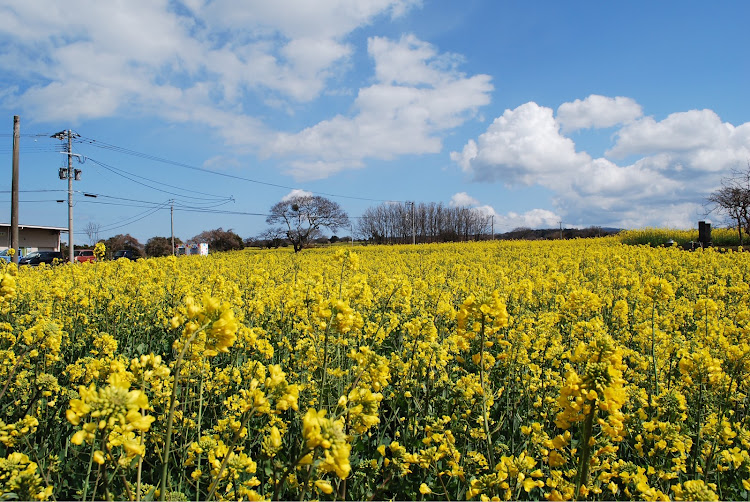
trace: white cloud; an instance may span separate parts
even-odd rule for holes
[[[612,98],[599,95],[591,95],[583,100],[577,99],[572,102],[567,102],[560,105],[557,111],[557,120],[565,133],[588,128],[608,128],[619,124],[628,123],[642,116],[642,108],[636,101],[630,98],[620,96]]]
[[[444,80],[455,71],[456,57],[450,54],[439,55],[433,45],[418,39],[413,35],[409,34],[402,37],[398,43],[386,38],[376,37],[371,38],[368,43],[368,50],[376,62],[376,77],[379,82],[389,85],[394,84],[419,85],[427,83],[435,85]]]
[[[23,82],[18,91],[4,101],[29,107],[46,119],[55,120],[61,112],[52,99],[62,90],[74,93],[76,104],[66,111],[66,120],[106,117],[119,112],[141,112],[174,117],[169,102],[155,108],[143,106],[166,88],[186,92],[196,88],[205,90],[214,108],[243,116],[243,100],[250,92],[260,102],[306,102],[318,97],[339,66],[349,58],[353,50],[343,39],[353,31],[383,15],[398,16],[420,4],[420,0],[322,0],[312,3],[305,0],[281,0],[272,2],[196,1],[175,4],[166,0],[135,0],[117,5],[74,0],[64,4],[44,1],[0,5],[0,38],[7,48],[0,57],[0,70],[11,74]]]
[[[0,6],[0,40],[6,41],[6,51],[0,55],[0,71],[10,72],[20,85],[0,94],[3,106],[24,110],[43,121],[64,120],[76,123],[86,119],[118,116],[156,116],[173,122],[198,121],[215,129],[226,142],[238,149],[286,159],[288,171],[299,179],[323,178],[342,170],[362,168],[366,159],[390,159],[403,154],[439,153],[444,135],[476,114],[478,108],[489,103],[493,88],[489,75],[465,75],[458,70],[460,56],[440,52],[437,48],[408,34],[399,40],[371,36],[367,49],[373,65],[373,84],[359,89],[350,111],[296,131],[276,134],[263,115],[266,106],[292,114],[323,95],[354,96],[353,89],[328,88],[331,83],[342,82],[355,49],[346,38],[355,30],[386,16],[395,18],[420,5],[422,0],[322,0],[312,3],[305,0],[281,0],[273,2],[236,2],[228,0],[190,0],[177,4],[164,0],[136,0],[116,5],[72,0],[65,5],[45,0]]]
[[[487,131],[479,136],[478,141],[470,140],[461,153],[455,152],[451,153],[451,158],[478,181],[501,181],[507,184],[556,184],[561,176],[577,171],[590,160],[589,155],[576,152],[574,141],[559,134],[559,125],[555,122],[551,109],[530,102],[511,110],[507,110],[488,127]]]
[[[441,133],[461,124],[474,115],[479,107],[489,102],[489,94],[493,88],[487,75],[466,76],[443,62],[451,57],[438,54],[433,47],[411,36],[405,36],[397,41],[371,37],[368,47],[375,64],[375,73],[378,79],[372,86],[360,90],[354,105],[356,114],[351,117],[339,115],[293,134],[283,132],[268,146],[266,154],[292,157],[292,173],[299,179],[323,178],[341,170],[361,168],[365,158],[391,159],[398,155],[436,153],[442,149]],[[392,53],[400,55],[395,59],[391,58]]]
[[[465,192],[460,192],[453,195],[449,202],[449,207],[467,207],[486,216],[493,217],[492,223],[496,232],[506,232],[518,227],[539,228],[545,228],[556,227],[561,220],[560,216],[552,211],[538,208],[530,210],[520,214],[512,211],[505,214],[498,213],[493,206],[485,204],[483,206],[480,201]]]
[[[499,217],[496,224],[497,231],[507,231],[523,227],[535,229],[541,229],[554,228],[558,226],[561,220],[560,216],[554,212],[544,209],[533,209],[520,214],[512,211]]]
[[[477,206],[479,203],[479,201],[465,192],[461,192],[453,195],[449,202],[449,206],[454,207],[464,207]]]
[[[722,122],[716,113],[710,110],[692,110],[673,114],[658,122],[651,117],[646,117],[624,127],[616,133],[615,145],[605,153],[615,158],[622,158],[629,155],[670,155],[673,160],[672,165],[690,169],[705,171],[725,171],[750,159],[750,122],[736,127],[731,124]]]
[[[530,102],[503,113],[475,140],[468,140],[462,151],[451,153],[451,158],[477,182],[502,182],[508,185],[539,185],[553,191],[555,206],[564,222],[584,226],[595,224],[606,226],[683,225],[694,226],[694,221],[702,217],[702,203],[707,195],[731,168],[743,167],[750,156],[750,122],[736,127],[722,122],[715,113],[707,110],[673,114],[658,123],[648,116],[625,125],[615,134],[615,144],[605,157],[593,158],[586,152],[578,152],[573,141],[561,133],[559,123],[552,117],[552,110]],[[620,166],[606,156],[641,155],[629,164]]]
[[[278,31],[285,37],[290,39],[303,38],[341,38],[358,27],[369,24],[380,14],[389,14],[393,17],[398,17],[404,14],[410,9],[421,4],[421,0],[359,0],[355,2],[348,0],[320,0],[313,2],[306,0],[276,0],[272,2],[238,2],[230,0],[221,0],[207,1],[193,1],[193,12],[202,14],[210,23],[229,29],[242,31],[251,26],[255,31]]]
[[[313,193],[305,190],[299,189],[292,189],[286,196],[282,197],[281,202],[286,202],[295,198],[300,197],[308,197],[313,195]]]
[[[43,116],[47,120],[65,120],[71,117],[79,117],[98,118],[110,116],[119,108],[121,95],[117,90],[103,86],[82,82],[78,84],[71,82],[53,82],[43,87],[31,87],[24,94],[24,99],[28,110],[32,116]]]

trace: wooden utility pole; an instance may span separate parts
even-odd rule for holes
[[[19,205],[19,182],[20,130],[20,120],[19,116],[14,116],[13,139],[12,168],[12,191],[11,214],[11,226],[10,247],[16,251],[11,260],[17,264],[19,259],[19,223],[18,219]]]
[[[171,235],[171,240],[172,254],[174,257],[175,253],[174,230],[173,213],[174,215],[174,200],[171,201],[170,211]]]
[[[67,139],[67,149],[66,153],[68,158],[67,167],[67,172],[66,176],[68,183],[68,223],[69,245],[69,262],[74,263],[73,210],[73,182],[74,176],[77,180],[77,174],[80,174],[80,171],[73,171],[72,158],[75,155],[80,158],[80,156],[72,153],[72,142],[73,136],[78,137],[78,134],[69,129],[56,133],[51,137],[60,140]],[[65,172],[64,168],[60,171]]]
[[[72,153],[72,142],[71,131],[68,129],[67,134],[68,145],[67,143],[68,170],[67,174],[68,182],[68,221],[69,243],[69,262],[74,264],[74,249],[73,226],[73,180]]]

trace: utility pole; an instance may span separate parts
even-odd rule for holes
[[[73,211],[73,180],[81,172],[77,170],[74,171],[72,165],[72,158],[74,155],[72,152],[72,140],[74,136],[79,138],[79,135],[69,130],[58,132],[50,137],[62,140],[67,138],[67,149],[66,153],[68,158],[67,165],[67,172],[61,168],[61,179],[67,178],[68,184],[68,223],[69,245],[69,262],[74,263]]]
[[[560,240],[563,240],[563,232],[562,227],[562,223],[561,221],[559,222],[560,228]]]
[[[174,230],[173,213],[174,215],[174,200],[171,200],[170,212],[171,228],[171,238],[172,254],[174,257],[175,253]]]
[[[495,214],[491,215],[491,224],[492,240],[494,241],[495,234],[494,229],[494,215]]]
[[[19,205],[19,173],[20,131],[20,120],[19,116],[14,116],[13,139],[12,168],[12,192],[11,215],[11,232],[10,247],[16,251],[11,260],[18,265],[19,259],[19,223],[18,219]]]

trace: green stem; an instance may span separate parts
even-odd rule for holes
[[[587,481],[589,474],[591,450],[591,447],[589,443],[592,436],[593,424],[594,418],[596,414],[596,407],[597,401],[596,399],[591,402],[591,407],[585,421],[582,442],[583,451],[581,457],[579,467],[579,474],[576,485],[576,500],[580,500],[580,488]]]
[[[202,413],[203,396],[204,384],[204,375],[202,372],[199,394],[199,399],[198,422],[198,441],[200,441],[201,435]],[[200,477],[196,481],[196,502],[199,502],[200,498]],[[197,464],[197,469],[200,469],[201,460],[202,454],[199,452]]]
[[[142,475],[143,457],[141,454],[139,457],[137,471],[136,501],[140,502],[141,498]],[[140,444],[144,446],[144,438],[145,432],[141,430],[140,433]],[[141,392],[145,394],[145,381],[143,381],[141,387]],[[145,410],[141,409],[141,415],[145,417]]]
[[[82,496],[81,500],[85,501],[86,499],[90,478],[90,474],[92,469],[94,453],[95,449],[96,437],[92,443],[92,448],[90,458],[87,469],[86,480],[83,487]]]
[[[658,373],[656,361],[655,346],[655,319],[656,303],[654,300],[652,310],[651,326],[652,330],[651,343],[651,351],[653,370],[654,385],[653,385],[655,397],[659,395],[658,382]]]
[[[701,380],[699,389],[698,410],[697,430],[695,448],[695,453],[692,459],[692,474],[695,475],[696,473],[696,464],[701,452],[702,426],[702,417],[703,385],[703,381]]]
[[[99,466],[99,470],[102,474],[103,483],[103,487],[106,500],[111,501],[112,499],[109,489],[109,480],[107,475],[106,466],[106,457],[105,462]],[[103,452],[109,449],[106,448],[107,429],[106,428],[102,431],[101,444],[101,451]]]
[[[302,452],[295,461],[294,463],[287,468],[278,481],[275,488],[273,498],[272,500],[279,500],[278,498],[281,489],[286,479],[291,472],[299,463],[303,458],[313,451],[313,450],[306,448]]]
[[[174,374],[174,382],[172,392],[170,398],[170,403],[164,449],[162,460],[162,467],[160,487],[160,501],[165,502],[170,449],[176,400],[176,396],[178,388],[180,371],[184,356],[186,352],[198,334],[208,326],[208,323],[195,331],[185,343],[175,363]]]
[[[492,439],[489,427],[489,418],[486,406],[486,396],[487,390],[485,386],[484,353],[485,331],[485,315],[482,313],[480,336],[480,383],[482,390],[482,404],[483,422],[488,448],[488,456],[491,466],[495,465],[494,459]]]
[[[328,358],[328,339],[331,326],[336,314],[336,310],[334,306],[330,319],[327,324],[325,333],[324,334],[324,344],[323,357],[322,372],[320,389],[321,403],[322,405],[322,396],[324,395],[325,389],[326,378]]]
[[[305,493],[306,493],[309,482],[312,472],[312,465],[308,465],[307,472],[303,484],[302,482],[302,487],[300,495],[299,502],[303,502],[305,499]]]
[[[223,472],[235,446],[242,433],[242,430],[245,429],[249,420],[254,414],[255,408],[252,408],[241,423],[239,428],[235,433],[231,443],[216,475],[214,480],[209,487],[210,489],[206,500],[211,500],[217,488]]]

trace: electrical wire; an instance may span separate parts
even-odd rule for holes
[[[37,147],[24,147],[22,146],[19,151],[24,154],[39,153],[55,153],[60,150],[52,147],[45,147],[41,146]],[[13,154],[13,148],[0,148],[0,154]]]
[[[52,192],[67,192],[67,190],[61,189],[37,189],[33,190],[19,190],[19,193],[31,193]],[[12,193],[12,191],[10,190],[2,190],[0,193]]]
[[[131,202],[136,202],[150,204],[157,204],[150,201],[145,201],[141,200],[95,193],[85,192],[78,192],[90,197],[95,198],[101,197],[104,198],[119,200]],[[219,199],[221,200],[207,201],[203,207],[209,208],[222,206],[231,202],[234,202],[234,199]],[[179,207],[183,206],[186,203],[174,199],[170,199],[172,205]],[[194,206],[185,206],[189,208]],[[92,203],[96,201],[88,201]]]
[[[34,143],[28,143],[24,141],[19,142],[19,150],[23,153],[49,153],[59,151],[59,146],[55,144],[51,144],[37,143],[37,139],[34,139]],[[27,134],[20,134],[18,138],[42,138],[51,139],[50,135],[46,133],[29,133]],[[4,146],[0,147],[0,154],[9,154],[13,153],[13,147]],[[14,138],[15,134],[5,133],[0,134],[0,138]]]
[[[183,188],[142,177],[141,178],[157,184],[167,186],[176,190],[181,190],[185,192],[196,193],[207,197],[200,197],[188,196],[154,187],[140,181],[126,174],[122,170],[109,165],[90,157],[85,157],[89,160],[109,171],[130,181],[154,190],[187,199],[206,200],[216,201],[221,200],[234,201],[233,197],[228,197],[215,195],[188,189]]]
[[[109,231],[124,227],[142,220],[162,209],[169,206],[165,203],[158,207],[153,208],[115,223],[108,225],[102,226],[98,231]]]
[[[140,201],[135,199],[129,199],[110,196],[98,195],[96,197],[110,197],[110,198],[123,200],[126,202],[114,202],[98,201],[86,199],[78,199],[75,203],[97,204],[114,206],[153,209],[165,209],[171,205],[169,200],[165,203],[161,202]],[[267,217],[272,215],[268,213],[261,213],[242,211],[236,211],[218,210],[214,208],[230,203],[228,202],[224,202],[211,206],[203,206],[205,207],[182,205],[173,205],[175,211],[211,214],[257,216]],[[25,203],[60,202],[60,199],[44,199],[40,200],[23,200],[18,202]],[[365,218],[365,216],[347,216],[351,219],[358,219]]]
[[[188,164],[178,162],[110,144],[102,142],[92,138],[80,137],[77,142],[85,143],[95,147],[158,162],[176,166],[205,173],[267,186],[277,188],[288,190],[302,190],[297,187],[293,187],[285,185],[266,182],[246,177],[208,170]],[[330,197],[342,198],[375,202],[406,202],[397,200],[368,198],[310,190],[305,191]]]

